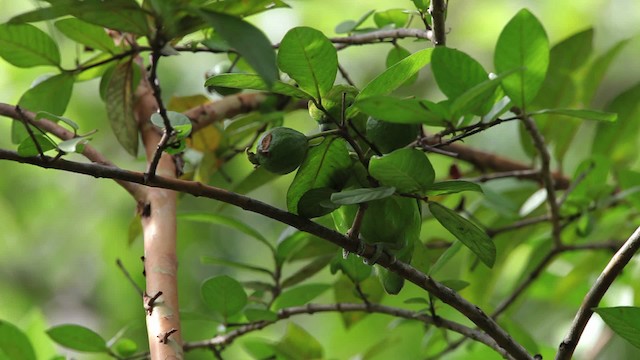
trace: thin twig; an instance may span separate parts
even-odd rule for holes
[[[471,182],[478,182],[482,183],[500,179],[509,178],[519,178],[517,179],[539,175],[539,170],[535,169],[528,170],[517,170],[485,174],[472,178],[466,179],[462,179]]]
[[[142,298],[144,296],[144,292],[138,285],[131,276],[129,272],[126,269],[120,259],[117,259],[116,262],[117,265],[122,272],[135,289],[139,294]]]
[[[597,307],[600,301],[616,278],[622,271],[640,247],[640,228],[639,226],[624,244],[611,259],[585,297],[565,338],[560,345],[555,360],[567,360],[571,358],[582,334],[590,318],[593,313],[592,309]]]
[[[354,86],[355,86],[355,82],[353,81],[344,67],[340,64],[338,64],[338,69],[340,73],[343,78],[349,85]]]
[[[376,304],[340,303],[335,304],[309,304],[305,306],[287,308],[279,310],[277,314],[279,320],[287,319],[293,316],[327,312],[366,312],[389,315],[396,317],[419,321],[429,325],[435,325],[461,334],[467,338],[473,339],[486,345],[493,349],[504,357],[509,359],[509,355],[502,349],[488,336],[480,331],[472,329],[461,324],[455,322],[440,318],[437,324],[431,316],[403,309]],[[278,321],[262,321],[247,325],[223,335],[219,335],[211,339],[201,341],[186,343],[184,347],[185,351],[188,351],[200,348],[209,348],[212,346],[227,346],[240,336],[244,334],[262,329],[277,322]]]
[[[540,155],[541,161],[541,174],[547,194],[547,203],[549,204],[550,214],[550,220],[552,227],[552,236],[555,246],[561,246],[562,244],[561,235],[560,212],[555,192],[554,180],[550,170],[551,157],[546,147],[545,141],[537,126],[532,118],[520,112],[518,108],[516,114],[522,115],[522,120],[526,128],[533,140],[534,144]]]
[[[174,134],[174,131],[167,114],[167,111],[163,103],[161,95],[161,89],[157,75],[157,72],[160,56],[161,58],[160,49],[155,48],[152,54],[151,69],[149,73],[149,83],[153,92],[153,94],[157,104],[159,114],[163,120],[164,125],[163,134],[158,144],[148,168],[147,175],[149,178],[153,178],[156,174],[156,170],[161,157],[162,153],[166,148],[171,138]]]

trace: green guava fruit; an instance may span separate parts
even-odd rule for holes
[[[307,137],[303,134],[293,129],[284,127],[276,127],[265,133],[261,137],[258,142],[256,154],[249,153],[249,160],[256,165],[262,167],[271,172],[278,174],[286,174],[291,172],[298,168],[305,158],[309,146]]]
[[[420,125],[416,124],[400,124],[385,122],[371,117],[367,120],[366,127],[366,136],[376,147],[381,153],[389,153],[395,150],[406,146],[417,138]]]
[[[231,68],[231,61],[223,61],[216,64],[211,70],[206,73],[206,78],[213,76],[222,74],[233,73],[240,73],[235,67]],[[215,92],[223,96],[233,95],[242,91],[242,89],[219,86],[208,86],[207,89],[210,93]]]
[[[332,124],[337,121],[340,121],[342,116],[342,94],[346,92],[345,99],[345,108],[346,108],[352,105],[354,100],[358,93],[358,90],[352,86],[339,84],[335,86],[330,90],[327,93],[322,99],[322,107],[332,116],[329,116],[324,112],[316,107],[316,105],[311,101],[309,101],[308,108],[310,116],[320,124],[322,131],[328,130],[329,126],[322,126],[328,124]]]

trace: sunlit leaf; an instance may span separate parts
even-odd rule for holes
[[[495,50],[494,61],[497,72],[501,73],[515,69],[520,69],[519,72],[502,81],[502,85],[506,93],[516,105],[522,108],[531,102],[537,94],[545,78],[549,61],[549,42],[545,30],[537,18],[529,10],[523,9],[514,16],[504,28],[499,37]]]
[[[66,73],[61,74],[49,77],[37,83],[22,95],[18,103],[20,107],[34,112],[43,111],[57,115],[62,115],[66,109],[71,97],[74,83],[74,77]]]
[[[376,12],[374,15],[374,21],[376,25],[380,28],[390,26],[394,28],[400,28],[404,27],[407,23],[409,17],[404,9],[391,9],[384,11]]]
[[[221,86],[233,88],[263,90],[279,94],[306,99],[311,99],[312,95],[292,85],[276,80],[270,89],[260,76],[253,74],[229,74],[222,74],[211,77],[206,80],[205,86]]]
[[[27,336],[18,328],[14,325],[4,320],[0,320],[0,356],[5,355],[7,359],[12,360],[10,359],[36,360],[36,355],[33,347]]]
[[[640,308],[636,307],[611,307],[609,308],[596,308],[592,310],[599,315],[602,319],[615,333],[623,338],[637,348],[640,348]]]
[[[430,109],[427,104],[428,100],[412,99],[401,99],[388,96],[373,96],[360,100],[354,104],[354,107],[364,113],[377,119],[392,123],[411,124],[424,124],[432,126],[445,126],[444,118]]]
[[[578,109],[545,109],[543,110],[536,111],[530,114],[532,115],[541,114],[546,114],[563,115],[563,116],[579,118],[590,120],[609,122],[615,122],[617,119],[617,114],[615,113],[598,111],[594,110]]]
[[[452,180],[450,181],[444,181],[431,184],[425,192],[425,195],[430,196],[445,195],[457,193],[465,191],[483,192],[481,186],[475,183],[459,180]]]
[[[386,187],[382,186],[375,188],[365,188],[346,190],[334,193],[331,197],[331,201],[336,204],[344,205],[357,204],[380,199],[388,197],[394,194],[396,189],[393,187]]]
[[[94,25],[75,18],[67,18],[55,22],[56,28],[69,38],[79,43],[95,49],[110,53],[114,53],[118,51],[118,48],[114,45],[114,41],[107,33],[103,27]]]
[[[15,66],[24,68],[45,65],[59,66],[60,62],[60,53],[57,45],[46,33],[32,25],[28,24],[0,24],[0,56],[8,62]]]
[[[297,27],[288,31],[282,40],[278,54],[278,67],[297,82],[301,89],[310,94],[317,100],[321,99],[333,86],[337,74],[338,66],[337,53],[333,45],[320,31],[307,27]]]
[[[39,146],[39,149],[38,147],[31,137],[27,137],[19,144],[17,152],[21,156],[26,157],[39,155],[41,149],[43,153],[56,148],[56,144],[47,137],[41,134],[35,134],[34,136],[35,140]]]

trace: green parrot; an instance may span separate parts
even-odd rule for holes
[[[420,235],[421,223],[421,213],[419,203],[416,199],[397,196],[393,196],[367,203],[367,207],[360,230],[360,237],[365,243],[380,246],[382,250],[387,252],[404,262],[410,262],[415,244]],[[338,231],[347,233],[351,227],[359,205],[342,206],[331,214]],[[398,294],[403,287],[404,279],[394,273],[378,266],[375,271],[387,293],[392,294]]]

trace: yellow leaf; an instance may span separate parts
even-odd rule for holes
[[[204,153],[213,152],[219,148],[222,137],[222,132],[218,128],[213,125],[210,125],[205,127],[193,134],[192,134],[191,138],[187,139],[187,144],[189,147]]]
[[[169,110],[179,112],[184,112],[190,109],[203,104],[210,102],[210,99],[203,95],[199,94],[199,95],[186,96],[178,97],[171,97],[168,103],[167,108]]]

